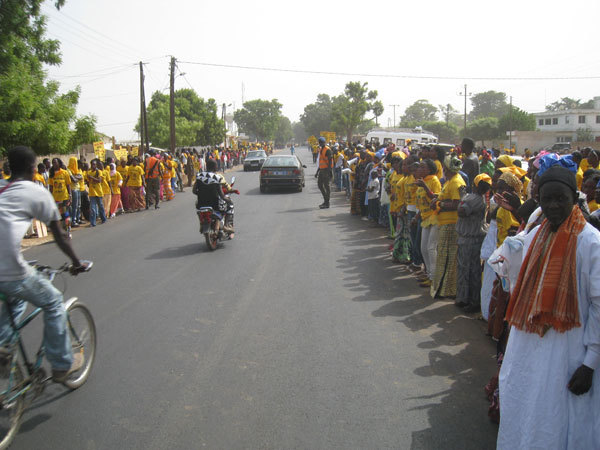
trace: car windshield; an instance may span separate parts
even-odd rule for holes
[[[248,152],[247,158],[265,157],[266,155],[264,151],[252,151]]]
[[[264,163],[263,167],[297,167],[298,163],[296,158],[292,157],[286,157],[280,156],[282,157],[272,157],[268,158],[266,162]]]

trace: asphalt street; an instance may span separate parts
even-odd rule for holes
[[[378,449],[494,449],[497,427],[489,422],[483,388],[495,371],[494,345],[486,335],[484,322],[463,314],[450,301],[433,301],[408,273],[391,264],[385,232],[351,216],[343,193],[334,193],[329,211],[316,208],[322,201],[314,176],[315,168],[306,147],[296,151],[307,166],[305,191],[259,193],[258,172],[231,171],[241,195],[234,197],[236,237],[210,253],[199,230],[191,188],[156,210],[121,216],[93,229],[84,228],[74,231],[73,244],[81,258],[94,260],[92,272],[67,279],[67,296],[78,296],[91,308],[98,329],[98,354],[90,380],[81,389],[70,392],[54,384],[25,411],[22,428],[13,445],[16,449]],[[26,258],[57,265],[67,260],[52,242],[26,250]]]

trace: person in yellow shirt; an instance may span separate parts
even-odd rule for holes
[[[119,211],[123,211],[123,205],[121,201],[121,187],[123,183],[123,179],[120,173],[116,169],[115,163],[109,163],[109,181],[111,189],[111,197],[110,214],[110,218],[114,218]]]
[[[599,209],[599,205],[596,201],[596,187],[600,180],[600,173],[593,173],[584,178],[581,191],[586,195],[586,199],[588,207],[591,213]]]
[[[459,172],[462,167],[462,163],[456,155],[450,154],[444,159],[444,174],[446,181],[438,197],[432,202],[432,206],[437,212],[438,231],[437,254],[436,264],[431,291],[432,297],[446,297],[455,298],[457,290],[457,263],[458,237],[456,229],[456,224],[458,220],[458,206],[466,188],[465,182]]]
[[[499,206],[496,213],[497,233],[497,246],[499,247],[508,236],[513,236],[517,231],[520,225],[520,223],[509,209]],[[519,195],[522,190],[522,182],[512,173],[507,171],[501,175],[496,184],[496,189],[497,193],[506,198],[508,195],[513,194]],[[521,202],[520,195],[519,197],[519,204]]]
[[[421,270],[421,266],[423,261],[419,243],[419,236],[421,229],[419,225],[419,219],[417,215],[417,204],[416,192],[418,187],[415,182],[417,180],[415,175],[419,167],[419,160],[417,156],[409,163],[409,174],[404,187],[405,197],[406,213],[410,228],[410,238],[411,242],[410,249],[411,269],[416,270]]]
[[[71,181],[70,187],[71,193],[71,198],[70,215],[73,227],[78,227],[79,225],[78,217],[80,217],[81,194],[80,193],[79,184],[83,177],[76,157],[70,157],[67,167],[70,175]]]
[[[102,184],[103,200],[103,205],[105,212],[109,212],[110,208],[111,200],[111,193],[112,193],[110,185],[110,174],[107,166],[105,166],[100,160],[96,160],[96,166],[98,171],[99,169],[102,173],[102,181],[101,186]],[[109,215],[106,216],[109,217]]]
[[[430,287],[432,282],[436,261],[437,231],[437,222],[435,212],[431,207],[431,201],[441,193],[441,184],[436,175],[437,171],[437,167],[435,163],[432,159],[425,159],[420,164],[417,173],[417,179],[415,183],[418,187],[416,192],[417,202],[417,208],[419,212],[421,231],[421,253],[425,266],[425,270],[422,276],[418,278],[421,287]]]
[[[87,171],[86,175],[86,179],[89,189],[90,213],[90,226],[95,228],[98,214],[104,224],[106,221],[106,215],[103,203],[103,195],[102,183],[104,174],[103,171],[99,170],[97,166],[97,160],[92,160],[90,164],[90,170]]]
[[[392,258],[393,263],[407,265],[411,263],[411,245],[410,222],[407,210],[407,190],[411,187],[408,185],[414,181],[414,177],[412,173],[415,169],[414,165],[418,162],[418,158],[412,155],[405,158],[402,162],[402,176],[397,180],[394,200],[397,201],[396,206],[399,210],[397,214],[396,229],[396,233]]]
[[[125,183],[126,178],[127,180],[127,175],[129,167],[125,158],[122,158],[116,168],[117,172],[121,175],[123,182],[120,188],[121,194],[121,200],[123,208],[126,213],[130,208],[129,203],[129,190]]]
[[[163,198],[169,201],[174,198],[174,194],[173,190],[171,186],[172,170],[172,165],[166,157],[163,165],[162,176],[162,192],[164,196]]]
[[[140,167],[138,158],[134,158],[131,165],[128,170],[126,185],[129,189],[129,203],[131,210],[136,212],[145,207],[145,203],[144,196],[142,192],[142,188],[145,184],[144,179],[144,170]]]
[[[37,184],[43,187],[47,188],[47,184],[45,179],[42,174],[45,170],[45,166],[41,163],[40,163],[34,173],[34,177],[33,181]]]
[[[58,158],[53,158],[49,176],[49,186],[62,218],[62,223],[69,237],[70,237],[71,219],[69,209],[70,211],[71,199],[71,177],[63,162]]]
[[[397,220],[401,203],[399,199],[397,184],[399,180],[403,177],[402,170],[402,158],[393,155],[391,162],[392,168],[389,174],[387,183],[390,188],[390,208],[391,226],[392,230],[391,237],[395,239]]]

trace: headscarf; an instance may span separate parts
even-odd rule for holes
[[[510,171],[506,171],[504,172],[503,172],[499,179],[499,181],[503,181],[515,191],[515,193],[521,193],[522,189],[522,184],[520,180],[512,173]]]
[[[502,155],[497,158],[497,159],[504,164],[505,167],[510,167],[514,165],[514,159],[508,155]]]
[[[460,171],[463,165],[461,160],[454,154],[450,154],[445,157],[444,162],[444,166],[449,170],[456,173]]]
[[[76,175],[80,173],[78,166],[77,159],[74,157],[70,157],[69,160],[68,164],[68,168],[73,175]]]
[[[537,174],[541,177],[549,168],[555,165],[558,165],[565,168],[574,173],[578,172],[577,171],[577,164],[572,160],[572,156],[568,155],[561,157],[555,153],[547,153],[538,160],[538,170]]]
[[[500,171],[504,173],[508,172],[513,174],[519,179],[523,178],[527,173],[527,171],[526,170],[514,165],[513,166],[507,167],[503,167],[499,168]]]
[[[533,162],[534,167],[537,169],[541,168],[540,167],[540,161],[544,156],[552,154],[551,153],[551,152],[544,150],[539,153],[538,154]],[[557,154],[553,154],[556,156],[555,159],[558,159],[559,155]]]
[[[479,184],[479,183],[483,181],[491,186],[492,182],[492,181],[491,177],[487,174],[485,173],[481,173],[474,178],[474,183],[477,188]]]
[[[482,153],[482,159],[492,160],[490,159],[492,159],[490,154],[487,150],[483,149],[481,155]]]

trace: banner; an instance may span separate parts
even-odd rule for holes
[[[126,159],[128,154],[128,153],[127,149],[121,149],[117,150],[114,150],[114,154],[117,161],[119,161],[123,158]]]
[[[95,142],[93,143],[94,153],[96,157],[102,161],[104,161],[106,152],[104,146],[104,142],[100,141],[101,142]]]
[[[335,132],[323,131],[319,134],[326,139],[328,143],[331,142],[335,142],[336,140],[336,134]]]
[[[135,146],[136,147],[130,147],[128,151],[130,155],[134,157],[139,156],[139,147]]]

